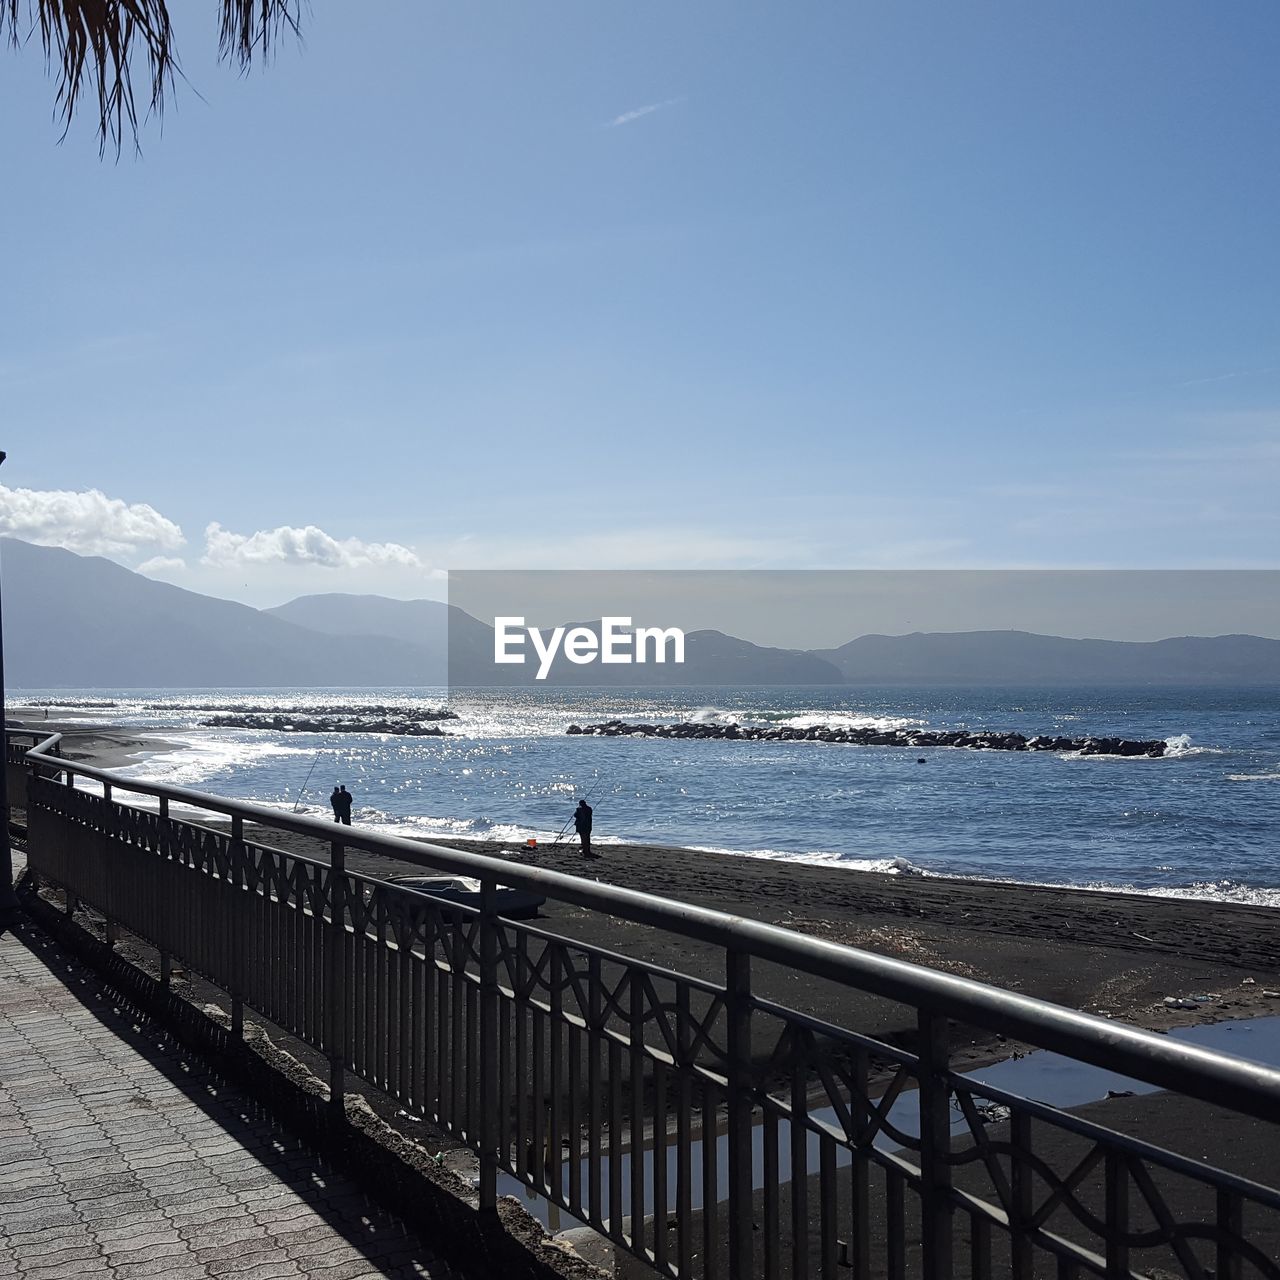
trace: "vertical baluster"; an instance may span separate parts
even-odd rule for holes
[[[905,1219],[903,1178],[895,1169],[885,1167],[886,1195],[886,1248],[887,1280],[905,1280],[906,1271],[905,1260],[906,1223]]]
[[[623,1230],[623,1119],[621,1067],[622,1049],[617,1040],[610,1037],[608,1043],[609,1152],[608,1159],[608,1190],[609,1208],[608,1231],[615,1239],[621,1239]]]
[[[970,1273],[972,1280],[982,1280],[991,1275],[991,1237],[990,1224],[986,1218],[970,1211],[969,1215],[971,1237],[970,1260]]]
[[[501,984],[500,959],[504,944],[510,948],[510,926],[505,923],[499,927],[499,960],[495,961],[498,989],[496,1000],[499,1032],[498,1133],[499,1165],[504,1168],[512,1166],[511,1154],[513,1145],[512,1122],[514,1096],[521,1087],[513,1082],[513,1019],[517,1014],[514,1000],[508,1000]],[[519,1167],[518,1156],[514,1166]]]
[[[562,1140],[563,1136],[563,1097],[565,1088],[563,1051],[563,974],[564,958],[561,945],[549,942],[549,1033],[548,1037],[550,1080],[550,1091],[548,1121],[549,1136],[547,1159],[547,1181],[556,1202],[563,1198]]]
[[[466,994],[466,960],[460,924],[456,916],[449,918],[448,931],[450,954],[450,1055],[448,1064],[451,1123],[457,1131],[464,1130],[466,1121],[465,1095],[467,1091],[464,1073]]]
[[[435,912],[423,907],[423,948],[421,1049],[423,1081],[423,1115],[439,1119],[441,1114],[439,1095],[440,1030],[438,1005],[439,971],[437,959],[438,939]]]
[[[1216,1197],[1216,1224],[1219,1231],[1237,1238],[1243,1237],[1242,1199],[1238,1194],[1225,1189],[1218,1189]],[[1216,1249],[1216,1261],[1215,1274],[1216,1280],[1240,1280],[1242,1269],[1240,1255],[1228,1239],[1220,1237]]]
[[[836,1162],[836,1149],[834,1140],[823,1132],[819,1137],[819,1194],[820,1274],[824,1280],[834,1280],[837,1275],[839,1237],[837,1207]]]
[[[710,1083],[704,1083],[702,1087],[701,1117],[702,1129],[703,1181],[702,1192],[704,1277],[708,1280],[724,1275],[724,1256],[719,1239],[719,1208],[720,1192],[718,1134],[718,1093]],[[728,1280],[737,1280],[731,1275]]]
[[[947,1158],[950,1151],[950,1090],[943,1076],[949,1065],[949,1035],[946,1016],[921,1009],[918,1019],[920,1049],[918,1089],[921,1179],[921,1232],[924,1280],[952,1280],[952,1234],[951,1167]]]
[[[228,849],[229,880],[230,892],[227,898],[227,907],[230,913],[231,945],[232,1034],[236,1038],[243,1036],[243,1010],[247,964],[247,940],[246,899],[243,891],[245,880],[243,829],[243,820],[238,814],[232,818],[230,843]]]
[[[425,996],[428,967],[426,960],[414,949],[409,953],[411,1002],[410,1007],[410,1085],[413,1109],[425,1117],[430,1115],[426,1093],[426,1053],[429,1043],[429,1031],[425,1021]]]
[[[1129,1273],[1129,1247],[1124,1238],[1129,1228],[1129,1196],[1128,1171],[1123,1152],[1108,1149],[1105,1158],[1106,1194],[1105,1211],[1106,1239],[1105,1243],[1107,1278],[1127,1277]]]
[[[547,1111],[547,1064],[546,1025],[536,981],[530,994],[530,1011],[532,1022],[532,1058],[531,1137],[536,1157],[532,1171],[535,1186],[546,1186],[550,1161],[549,1117]],[[548,958],[544,948],[543,959],[544,965]]]
[[[795,1280],[807,1280],[809,1272],[808,1238],[809,1230],[808,1181],[808,1146],[807,1101],[808,1075],[802,1062],[797,1062],[792,1071],[790,1104],[791,1110],[790,1139],[790,1179],[792,1218],[792,1275]]]
[[[395,946],[391,956],[391,978],[389,1016],[392,1038],[389,1065],[389,1080],[393,1094],[408,1108],[412,1094],[407,1069],[407,1065],[410,1055],[408,1046],[411,975],[409,957],[408,925],[404,915],[404,899],[398,895],[395,903],[398,928]]]
[[[480,1045],[480,1002],[479,975],[466,972],[465,977],[465,1054],[467,1081],[472,1082],[478,1081],[484,1068],[481,1058]],[[478,1090],[469,1084],[464,1090],[465,1133],[468,1140],[474,1144],[482,1123],[478,1114]],[[477,927],[475,943],[478,950],[479,940]],[[468,951],[472,945],[468,942]]]
[[[603,1218],[601,1179],[602,1175],[601,1140],[602,1112],[602,1088],[601,1055],[603,1051],[603,1028],[600,957],[592,953],[588,958],[587,1052],[588,1056],[588,1199],[589,1221],[599,1227]]]
[[[668,1254],[668,1191],[667,1168],[668,1155],[667,1112],[667,1068],[663,1062],[655,1060],[653,1064],[652,1108],[651,1106],[652,1132],[653,1237],[651,1246],[658,1269],[666,1269]]]
[[[851,1221],[850,1262],[853,1272],[853,1280],[868,1280],[871,1274],[870,1203],[871,1159],[870,1155],[873,1139],[868,1135],[864,1145],[853,1143],[850,1183],[851,1201]],[[870,1119],[869,1088],[869,1058],[865,1048],[859,1047],[853,1055],[853,1087],[850,1100],[852,1130],[855,1137],[863,1133]]]
[[[361,880],[359,890],[364,911],[362,924],[358,931],[362,971],[362,981],[360,987],[363,1012],[361,1046],[358,1071],[366,1079],[378,1083],[378,1061],[381,1044],[379,1021],[379,993],[381,972],[380,899],[376,889]]]
[[[346,959],[347,943],[345,896],[345,847],[337,841],[331,843],[328,879],[329,920],[326,944],[326,971],[325,994],[326,1013],[325,1046],[329,1063],[329,1106],[340,1116],[345,1116],[345,1080],[347,977]]]
[[[524,1178],[531,1178],[535,1161],[536,1133],[532,1116],[533,1073],[529,1045],[529,998],[525,991],[528,981],[528,935],[522,931],[518,936],[514,953],[514,989],[515,1051],[517,1166]]]
[[[496,1215],[497,1182],[498,1108],[506,1102],[498,1096],[498,951],[496,881],[490,876],[481,881],[481,912],[479,929],[481,1026],[480,1033],[480,1122],[479,1126],[480,1166],[479,1204],[482,1212]]]
[[[764,1255],[763,1272],[764,1280],[776,1280],[781,1274],[780,1221],[779,1121],[776,1109],[766,1101],[761,1132],[763,1151],[763,1215]]]
[[[729,1269],[732,1276],[754,1274],[754,1239],[752,1193],[752,1128],[754,1075],[751,1058],[751,974],[749,953],[729,949],[726,953],[726,976],[725,981],[728,1099],[728,1172]]]
[[[375,963],[374,1030],[373,1078],[376,1084],[385,1091],[388,1083],[389,1021],[389,983],[390,953],[388,945],[388,914],[387,891],[375,885],[371,891],[376,924],[376,944],[371,947]]]
[[[692,1160],[694,1139],[693,1135],[692,1068],[694,1055],[692,1049],[692,1023],[689,986],[681,981],[676,991],[677,1023],[677,1231],[678,1269],[681,1277],[691,1275],[694,1248],[693,1213],[693,1179]]]
[[[629,1111],[628,1123],[631,1149],[630,1168],[631,1247],[636,1254],[643,1256],[646,1211],[645,1188],[645,1060],[644,1047],[645,987],[642,970],[631,968],[629,985],[629,1067],[628,1071]]]
[[[570,1022],[567,1028],[569,1077],[568,1084],[569,1115],[568,1120],[568,1204],[576,1216],[583,1217],[582,1177],[583,1089],[582,1057],[584,1046],[584,1036],[576,1023]],[[579,977],[576,958],[571,957],[569,962],[573,967],[574,975]],[[578,1012],[585,1014],[586,1010],[579,1008]],[[586,1044],[591,1040],[588,1033]]]
[[[1028,1112],[1015,1108],[1010,1120],[1010,1141],[1012,1147],[1010,1177],[1010,1190],[1013,1206],[1010,1225],[1011,1272],[1015,1280],[1031,1280],[1034,1269],[1032,1240],[1029,1233],[1035,1198],[1034,1177],[1031,1163],[1032,1155],[1032,1119]]]

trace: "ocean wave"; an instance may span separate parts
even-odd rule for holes
[[[698,708],[688,716],[688,722],[698,724],[737,724],[741,723],[740,717],[732,712],[724,711],[712,706],[704,706]]]
[[[1238,782],[1259,781],[1280,781],[1280,772],[1265,772],[1261,773],[1235,773],[1227,775],[1227,780]]]
[[[927,721],[913,717],[832,712],[817,712],[791,715],[779,719],[775,722],[781,726],[804,729],[813,728],[846,729],[870,729],[883,732],[926,726]]]
[[[1190,735],[1185,733],[1165,738],[1166,747],[1165,758],[1179,758],[1193,756],[1223,754],[1223,749],[1212,747],[1194,745]]]
[[[837,867],[848,870],[907,876],[926,876],[937,875],[912,863],[904,857],[854,858],[836,852],[822,851],[799,853],[793,851],[765,849],[736,849],[710,845],[689,845],[693,851],[791,863]],[[614,843],[636,843],[621,840]],[[608,843],[594,840],[593,843]]]

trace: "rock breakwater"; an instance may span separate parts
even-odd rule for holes
[[[1098,755],[1158,758],[1164,755],[1168,746],[1164,740],[1131,740],[1113,737],[1036,735],[1028,737],[1019,733],[982,730],[885,729],[872,727],[788,726],[758,726],[718,723],[647,724],[616,720],[583,726],[571,724],[565,732],[570,735],[633,736],[668,738],[791,742],[804,741],[911,748],[950,747],[980,750],[1073,752],[1088,756]]]
[[[341,733],[364,733],[406,736],[446,736],[434,721],[459,718],[453,711],[429,711],[378,716],[363,715],[331,716],[276,714],[248,714],[220,715],[201,721],[203,727],[267,730],[278,732]]]

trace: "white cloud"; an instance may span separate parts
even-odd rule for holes
[[[254,566],[281,564],[338,569],[378,566],[391,566],[422,569],[426,567],[414,551],[397,543],[367,543],[355,538],[338,540],[312,524],[302,528],[283,526],[270,530],[261,530],[249,535],[235,533],[214,522],[205,529],[206,547],[201,563],[209,567]]]
[[[137,566],[137,572],[150,575],[164,576],[187,571],[187,564],[182,558],[157,556],[149,559]]]
[[[678,97],[652,103],[626,112],[610,120],[605,127],[612,128],[627,124],[651,114],[682,102],[684,99]]]
[[[130,555],[147,546],[172,550],[186,542],[180,527],[146,503],[130,503],[108,496],[96,489],[77,491],[12,489],[0,485],[0,532],[32,543],[62,547],[81,554],[112,556]]]

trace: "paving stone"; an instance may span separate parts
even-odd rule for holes
[[[395,1267],[428,1280],[447,1280],[458,1273],[434,1261],[430,1247],[274,1122],[258,1104],[237,1094],[189,1053],[101,990],[95,977],[59,952],[33,925],[24,921],[0,938],[0,992],[21,991],[21,998],[0,1003],[0,1166],[3,1170],[3,1207],[0,1211],[0,1280],[214,1280],[263,1280],[318,1276],[339,1280],[398,1274]]]

